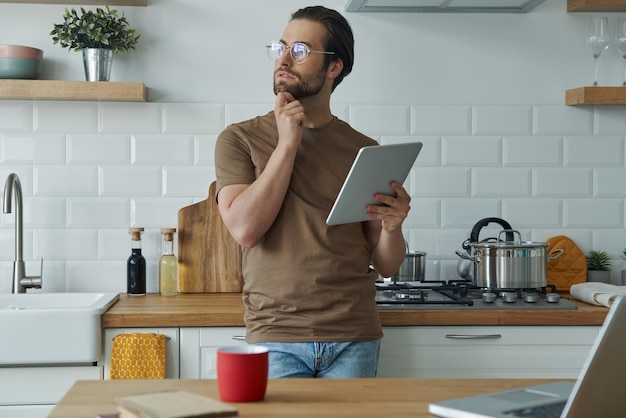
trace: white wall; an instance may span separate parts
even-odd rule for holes
[[[594,65],[584,43],[588,14],[566,14],[566,0],[547,0],[528,14],[347,14],[356,36],[356,68],[333,95],[333,112],[383,143],[420,139],[426,144],[407,184],[414,198],[405,231],[412,250],[427,251],[428,273],[444,278],[453,277],[457,260],[455,253],[476,221],[486,216],[501,216],[522,232],[523,239],[540,241],[561,233],[572,237],[585,252],[592,248],[607,251],[614,261],[614,282],[625,263],[618,256],[626,246],[626,106],[564,107],[564,90],[591,84]],[[145,226],[144,250],[149,262],[148,291],[157,291],[156,264],[160,248],[159,227],[176,226],[178,209],[206,197],[207,186],[214,178],[212,151],[215,137],[226,125],[267,111],[272,107],[271,66],[263,47],[268,40],[279,38],[292,10],[310,3],[290,0],[264,1],[148,0],[148,7],[118,7],[142,35],[137,51],[117,55],[113,66],[112,81],[143,81],[149,88],[150,103],[0,101],[0,178],[17,171],[22,181],[25,197],[25,255],[28,275],[37,272],[39,258],[44,257],[44,281],[46,290],[125,290],[125,268],[129,245],[128,226]],[[64,5],[23,5],[0,3],[0,42],[44,48],[44,79],[84,80],[80,55],[53,45],[48,33],[61,19]],[[9,291],[13,252],[13,215],[0,216],[0,292]],[[612,47],[601,58],[600,84],[620,85],[623,72],[622,59]],[[318,2],[343,11],[344,0]],[[620,14],[607,14],[613,23]]]

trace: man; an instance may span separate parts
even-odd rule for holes
[[[405,244],[401,226],[409,210],[410,196],[399,183],[392,183],[396,196],[378,194],[374,197],[382,204],[367,207],[372,221],[328,227],[325,220],[359,149],[377,143],[333,116],[330,110],[330,93],[352,69],[354,40],[350,26],[338,12],[322,7],[307,7],[294,13],[280,40],[271,42],[267,47],[269,57],[275,60],[274,80],[275,106],[274,111],[254,119],[229,126],[219,136],[215,153],[219,211],[234,239],[243,247],[243,296],[248,342],[266,345],[270,351],[270,377],[375,377],[382,331],[375,302],[375,281],[379,273],[386,278],[397,272],[405,256]]]

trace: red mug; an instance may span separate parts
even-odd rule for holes
[[[218,348],[217,353],[217,381],[220,398],[227,402],[251,402],[264,400],[268,378],[268,349],[262,346],[246,345]]]

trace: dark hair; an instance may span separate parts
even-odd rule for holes
[[[334,81],[332,88],[333,92],[336,87],[352,70],[354,59],[354,42],[353,33],[349,24],[345,18],[337,11],[320,6],[312,6],[300,9],[292,14],[291,20],[304,19],[322,23],[327,29],[327,36],[325,42],[325,50],[335,52],[335,55],[326,54],[324,64],[327,68],[331,61],[335,59],[341,59],[343,63],[343,70]]]

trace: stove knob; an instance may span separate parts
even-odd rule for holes
[[[550,303],[558,303],[560,300],[560,295],[557,293],[552,293],[552,292],[546,294],[546,301]]]
[[[516,302],[518,298],[517,293],[513,292],[505,292],[504,295],[504,301],[508,303],[512,303]]]
[[[538,296],[537,294],[529,293],[530,294],[526,294],[524,297],[525,302],[530,303],[536,303],[538,300]]]
[[[482,294],[482,298],[485,304],[486,303],[494,303],[497,297],[497,296],[495,293],[491,292],[485,292]]]

